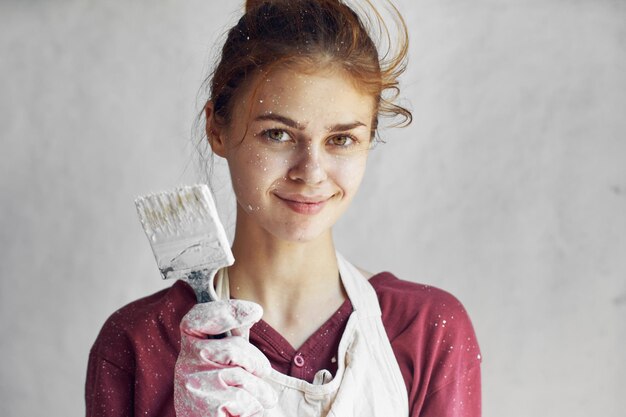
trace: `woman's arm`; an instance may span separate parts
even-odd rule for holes
[[[133,406],[134,376],[115,364],[99,356],[95,348],[90,352],[85,389],[86,417],[124,417],[133,415]]]
[[[370,281],[376,290],[382,310],[382,319],[408,390],[410,415],[414,417],[480,417],[481,399],[480,351],[471,321],[463,305],[453,295],[434,287],[401,280],[389,273],[382,273],[374,276]]]
[[[441,387],[427,395],[419,412],[411,416],[413,417],[481,417],[481,374],[479,365],[475,365],[462,376]]]

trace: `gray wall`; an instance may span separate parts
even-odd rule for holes
[[[390,269],[403,278],[447,288],[464,302],[474,322],[484,356],[484,417],[623,416],[626,403],[626,179],[626,1],[616,0],[474,0],[396,1],[411,27],[411,65],[402,90],[414,111],[415,123],[408,129],[382,131],[388,143],[375,149],[361,193],[335,232],[340,249],[356,263],[374,271]],[[88,351],[102,323],[117,307],[166,285],[159,277],[132,203],[136,195],[196,180],[191,132],[198,106],[197,90],[213,59],[212,44],[239,13],[236,2],[192,1],[4,1],[0,2],[0,116],[1,161],[0,350],[2,361],[0,416],[78,416],[83,414],[83,384]],[[232,197],[220,187],[220,206],[226,222],[232,225]]]

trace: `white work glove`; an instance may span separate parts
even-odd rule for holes
[[[262,307],[255,303],[239,300],[225,300],[197,304],[185,316],[180,323],[181,337],[181,350],[176,363],[174,387],[174,402],[177,417],[197,417],[262,416],[265,409],[273,407],[277,401],[276,394],[269,384],[260,378],[269,373],[271,366],[267,358],[254,346],[248,342],[249,328],[263,316]],[[230,330],[233,335],[222,338],[207,338],[223,334]]]

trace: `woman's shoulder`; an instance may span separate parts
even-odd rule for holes
[[[406,332],[421,336],[443,332],[447,334],[454,333],[460,337],[469,338],[475,344],[474,330],[468,314],[463,304],[453,294],[434,286],[400,279],[389,272],[382,272],[372,276],[369,281],[376,292],[382,312],[382,319],[391,340]]]
[[[397,306],[412,307],[421,311],[435,309],[439,311],[445,311],[450,312],[464,310],[464,308],[460,301],[452,294],[444,290],[431,285],[414,282],[401,279],[389,272],[382,272],[372,275],[368,280],[376,292],[380,302],[385,305],[390,304]]]
[[[122,307],[109,316],[103,325],[97,338],[92,348],[92,353],[117,363],[123,367],[131,365],[125,363],[129,357],[129,352],[157,342],[176,343],[179,323],[183,316],[195,303],[193,291],[188,285],[181,281],[177,281],[172,286],[131,302]]]
[[[423,399],[454,381],[470,384],[474,392],[478,392],[480,384],[480,364],[482,359],[477,339],[469,316],[463,304],[454,296],[448,292],[433,286],[402,280],[387,271],[372,276],[369,281],[376,291],[381,309],[382,321],[408,387],[415,396]]]
[[[192,289],[182,281],[177,281],[171,286],[131,302],[122,307],[113,313],[106,322],[105,326],[109,325],[114,327],[123,328],[129,331],[133,330],[137,327],[144,327],[146,320],[159,319],[163,319],[165,315],[169,316],[188,306],[190,308],[195,302]]]

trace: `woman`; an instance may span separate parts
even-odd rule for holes
[[[404,68],[406,45],[390,61],[382,61],[370,35],[354,11],[337,0],[247,1],[245,14],[230,31],[211,81],[211,95],[205,107],[207,137],[213,153],[227,160],[237,201],[237,220],[233,248],[236,264],[217,275],[222,301],[195,305],[194,293],[186,283],[178,281],[171,288],[132,303],[110,316],[91,351],[86,387],[87,415],[206,416],[250,415],[287,416],[480,416],[480,355],[471,323],[461,304],[451,295],[435,288],[399,280],[390,273],[369,274],[354,267],[335,252],[331,228],[350,203],[362,179],[380,115],[400,115],[410,121],[410,113],[387,98],[389,90],[397,90],[397,78]]]

